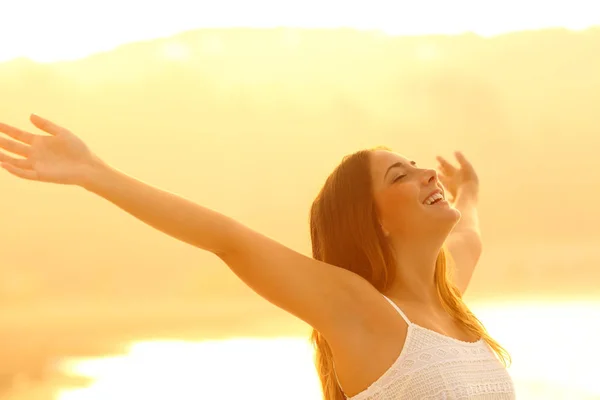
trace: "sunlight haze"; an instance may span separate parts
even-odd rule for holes
[[[134,1],[111,0],[97,1],[60,0],[49,2],[34,0],[0,2],[0,14],[4,18],[0,28],[0,35],[3,39],[0,48],[0,61],[20,57],[26,57],[39,62],[48,62],[80,58],[97,52],[106,51],[125,43],[168,36],[188,30],[204,28],[251,27],[255,28],[278,27],[324,28],[348,27],[357,29],[378,30],[391,35],[452,34],[471,32],[484,36],[490,36],[512,31],[560,27],[577,30],[600,24],[600,6],[596,0],[530,0],[526,1],[430,0],[426,1],[366,0],[345,1],[339,0],[306,0],[302,1],[260,0],[250,1],[238,0],[208,1],[176,0]]]
[[[509,369],[520,400],[599,400],[600,321],[600,209],[591,200],[599,196],[600,13],[598,1],[315,1],[134,1],[0,0],[0,122],[38,133],[27,118],[32,111],[78,134],[101,159],[122,172],[226,215],[304,255],[312,256],[309,209],[330,173],[346,154],[382,144],[426,167],[436,168],[436,155],[453,160],[453,152],[460,149],[475,168],[478,179],[477,206],[484,246],[464,300],[514,359]],[[28,182],[1,171],[2,214],[0,280],[0,396],[2,400],[208,399],[319,400],[320,390],[308,340],[312,327],[253,292],[218,256],[164,235],[82,188]]]

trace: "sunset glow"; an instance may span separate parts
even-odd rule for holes
[[[106,51],[125,43],[169,36],[186,31],[201,28],[253,27],[260,28],[278,27],[331,28],[346,27],[358,29],[375,30],[394,35],[451,34],[473,32],[483,36],[490,36],[512,31],[557,27],[577,30],[600,24],[597,0],[560,0],[552,2],[532,1],[476,1],[472,0],[405,2],[382,0],[343,2],[339,0],[316,0],[296,1],[258,0],[254,1],[228,0],[218,2],[182,0],[143,2],[139,0],[108,0],[100,2],[65,0],[42,2],[35,0],[22,0],[0,4],[0,14],[4,17],[0,28],[0,35],[3,39],[0,51],[0,61],[22,56],[41,62],[75,59],[98,52]]]
[[[425,212],[407,220],[394,217],[391,231],[407,236],[415,223],[423,234],[400,247],[426,250],[424,232],[433,233],[438,247],[449,234],[455,287],[470,279],[464,302],[513,358],[509,369],[519,400],[600,400],[600,295],[600,209],[581,200],[600,196],[594,175],[600,169],[598,115],[600,91],[600,0],[348,0],[101,0],[0,0],[0,155],[7,173],[1,173],[2,215],[0,282],[0,396],[1,400],[176,400],[203,399],[322,400],[310,337],[313,321],[323,321],[303,308],[301,302],[334,302],[335,282],[326,282],[327,295],[313,287],[322,277],[301,266],[309,262],[264,239],[263,235],[294,251],[352,270],[367,278],[378,276],[378,264],[364,259],[365,243],[380,243],[379,255],[398,248],[395,236],[382,242],[377,218],[353,221],[351,215],[381,214],[374,188],[398,197],[385,202],[397,217],[405,204],[422,209],[421,198],[434,185],[445,186],[447,198],[463,215],[457,229]],[[340,164],[346,154],[382,145],[418,163],[404,183],[385,185],[371,182],[372,163]],[[442,312],[437,299],[419,296],[420,286],[402,293],[390,282],[389,289],[412,321],[446,333],[465,326]],[[315,198],[347,204],[315,219]],[[365,304],[351,309],[378,312],[373,287],[365,286]],[[414,274],[404,271],[424,255],[398,257],[398,277]],[[467,248],[466,236],[486,242],[471,280],[470,271],[481,247]],[[89,150],[63,129],[51,129],[31,112],[48,119],[84,140]],[[438,181],[424,168],[436,168],[436,156],[459,164],[438,167]],[[419,270],[429,294],[432,270],[419,264]],[[18,179],[13,174],[55,182],[61,185]],[[349,248],[344,236],[362,239]],[[163,191],[191,200],[197,207]]]
[[[127,356],[84,361],[66,367],[75,375],[95,378],[95,382],[89,388],[64,390],[56,400],[95,400],[110,399],[119,400],[142,398],[149,400],[171,398],[182,400],[205,398],[215,399],[236,398],[247,398],[248,394],[261,393],[262,399],[279,399],[302,400],[319,398],[320,390],[318,379],[312,364],[312,349],[307,339],[283,338],[270,340],[242,339],[198,343],[174,342],[147,342],[134,345]]]

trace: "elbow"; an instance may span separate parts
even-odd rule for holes
[[[229,259],[234,255],[239,253],[244,246],[245,241],[243,237],[247,236],[244,232],[249,230],[240,223],[230,218],[226,218],[220,227],[218,235],[210,251],[218,257],[223,260]]]

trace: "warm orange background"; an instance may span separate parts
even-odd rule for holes
[[[322,182],[343,155],[367,146],[385,144],[423,164],[434,166],[434,157],[460,148],[474,164],[481,178],[481,219],[486,247],[466,300],[590,297],[598,293],[600,254],[600,210],[595,201],[599,190],[600,29],[572,32],[560,29],[507,34],[485,39],[474,35],[403,38],[349,30],[281,30],[242,29],[193,31],[171,37],[130,44],[80,60],[45,64],[19,59],[0,64],[0,120],[28,129],[27,115],[33,111],[71,129],[114,166],[153,184],[178,193],[231,216],[301,252],[309,254],[308,209]],[[0,373],[37,372],[55,355],[103,353],[119,340],[160,335],[207,337],[304,335],[308,327],[253,294],[217,258],[157,233],[108,203],[77,188],[35,184],[0,175],[2,211],[0,282]]]

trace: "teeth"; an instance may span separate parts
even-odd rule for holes
[[[443,199],[443,198],[442,194],[438,192],[439,193],[436,193],[427,198],[424,202],[426,205],[430,205],[437,200],[439,200]]]

